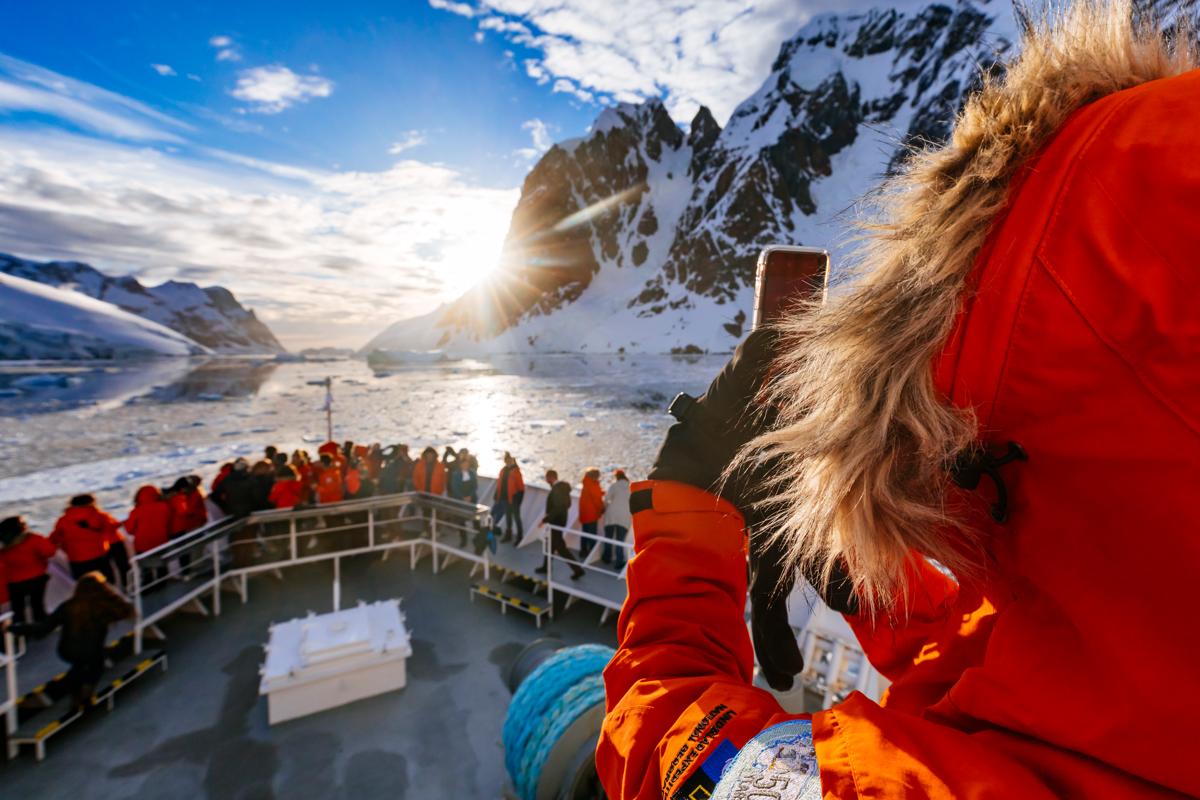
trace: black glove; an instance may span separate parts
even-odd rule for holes
[[[722,474],[745,444],[771,426],[775,418],[774,409],[761,407],[757,400],[773,357],[776,335],[773,331],[755,330],[741,343],[730,360],[699,399],[682,394],[676,397],[668,411],[679,421],[670,428],[649,475],[650,479],[680,481],[717,494],[731,502],[745,514],[750,514],[762,487],[753,485],[752,477],[744,468],[722,483]]]
[[[782,548],[770,538],[759,502],[767,498],[766,491],[772,465],[744,465],[722,482],[722,476],[739,451],[752,439],[771,428],[777,418],[773,408],[762,406],[758,399],[772,363],[778,336],[771,330],[755,330],[742,343],[703,396],[697,400],[682,394],[672,403],[671,412],[679,421],[670,428],[649,477],[653,479],[681,481],[717,494],[735,505],[742,513],[750,533],[751,597],[751,634],[760,667],[771,688],[783,691],[792,687],[793,677],[803,669],[803,659],[787,618],[787,601],[796,580],[792,570],[785,570]]]
[[[771,462],[744,465],[723,481],[721,476],[747,442],[774,426],[777,416],[773,408],[763,406],[759,398],[777,349],[778,335],[770,330],[755,330],[741,343],[731,359],[699,400],[682,394],[673,401],[670,412],[679,421],[669,429],[649,479],[680,481],[707,490],[733,503],[742,513],[750,535],[750,586],[752,642],[764,677],[772,688],[782,691],[792,688],[794,676],[803,669],[803,657],[788,621],[787,600],[795,584],[795,572],[784,567],[786,556],[781,542],[772,537],[761,502],[768,499],[769,478],[776,470]],[[827,585],[817,576],[808,576],[826,603],[836,611],[853,614],[856,607],[850,582],[840,570]]]

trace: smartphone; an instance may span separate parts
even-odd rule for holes
[[[778,318],[799,300],[817,295],[823,298],[827,284],[830,259],[828,251],[818,248],[787,246],[767,246],[760,254],[757,265],[753,320],[753,327],[757,328]]]

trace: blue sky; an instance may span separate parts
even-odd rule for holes
[[[254,2],[48,2],[4,4],[0,13],[0,250],[35,258],[75,258],[152,283],[173,278],[226,285],[260,313],[290,347],[329,343],[355,347],[397,318],[422,313],[460,293],[494,265],[525,173],[552,142],[583,133],[605,104],[659,96],[682,124],[705,102],[722,121],[765,77],[781,42],[801,27],[822,3],[797,0],[389,0]]]

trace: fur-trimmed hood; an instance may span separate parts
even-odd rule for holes
[[[969,411],[951,404],[935,384],[934,368],[972,290],[972,271],[989,235],[1006,211],[1013,179],[1081,107],[1131,87],[1190,71],[1196,66],[1189,35],[1166,36],[1149,22],[1135,23],[1130,0],[1083,0],[1058,16],[1029,26],[1019,53],[999,77],[989,77],[965,105],[946,146],[914,154],[902,173],[884,185],[875,199],[879,218],[868,225],[846,289],[801,309],[781,326],[788,344],[771,391],[782,413],[777,428],[750,445],[743,458],[780,458],[789,466],[774,481],[776,527],[795,563],[809,574],[828,574],[835,563],[844,562],[866,607],[887,610],[900,590],[904,564],[915,550],[966,577],[982,567],[981,534],[962,524],[948,502],[948,466],[977,443],[977,423]]]

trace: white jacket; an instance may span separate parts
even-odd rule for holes
[[[630,484],[628,480],[614,480],[605,495],[606,509],[604,515],[604,525],[616,525],[624,527],[628,530],[632,528],[632,518],[629,506],[630,494]]]

